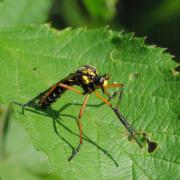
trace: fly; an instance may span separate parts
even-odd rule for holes
[[[59,98],[68,90],[72,91],[77,94],[85,96],[84,100],[80,109],[77,122],[79,131],[79,144],[74,155],[79,151],[80,146],[83,142],[83,137],[82,139],[83,132],[83,128],[81,120],[83,116],[84,110],[87,104],[90,94],[94,93],[97,98],[98,98],[110,108],[111,108],[118,118],[139,146],[142,149],[142,145],[136,137],[136,133],[132,127],[120,112],[117,107],[118,106],[115,107],[111,104],[110,99],[114,97],[117,92],[116,92],[111,96],[109,92],[108,93],[108,89],[112,88],[116,88],[123,89],[124,84],[117,83],[109,84],[109,78],[108,74],[100,75],[99,74],[94,66],[90,65],[86,65],[79,68],[73,73],[69,74],[68,76],[63,79],[59,81],[51,87],[43,92],[32,100],[22,106],[26,106],[35,99],[39,99],[38,105],[39,103],[40,108],[45,109],[53,103]],[[152,146],[153,145],[155,149],[157,145],[155,142],[153,142],[149,141],[146,136],[146,141],[148,142],[148,146]],[[100,95],[101,94],[95,90],[100,89],[101,89],[103,93],[103,94],[107,95],[108,99],[107,99]],[[83,91],[78,90],[72,87],[76,85],[81,87]],[[118,104],[119,103],[123,91],[120,92]],[[72,157],[68,159],[71,160],[73,156]]]

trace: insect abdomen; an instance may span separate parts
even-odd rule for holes
[[[56,101],[56,99],[60,97],[60,96],[67,90],[62,87],[57,86],[44,100],[43,97],[45,96],[42,96],[42,102],[40,99],[40,106],[43,108],[45,108],[49,106],[54,102]]]
[[[54,102],[56,101],[56,99],[60,97],[67,89],[61,86],[63,84],[67,86],[72,86],[76,85],[76,80],[75,82],[76,76],[76,74],[75,73],[71,73],[70,75],[66,77],[62,80],[58,82],[53,86],[47,90],[46,90],[44,94],[40,97],[39,104],[41,108],[45,108],[49,106]]]

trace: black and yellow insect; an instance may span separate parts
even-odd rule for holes
[[[77,151],[82,143],[83,143],[83,139],[82,137],[83,131],[81,119],[83,115],[84,110],[88,101],[90,94],[93,93],[100,99],[114,111],[120,121],[125,127],[140,147],[141,148],[143,147],[136,137],[136,133],[135,132],[131,126],[123,116],[118,109],[117,106],[115,107],[111,104],[110,100],[114,95],[114,93],[111,97],[108,91],[109,88],[123,88],[124,85],[122,84],[117,83],[109,84],[109,77],[107,74],[101,75],[99,75],[95,67],[91,65],[84,65],[76,70],[75,72],[70,74],[65,78],[59,81],[54,85],[48,89],[46,90],[36,97],[33,100],[38,98],[39,100],[38,105],[39,103],[40,108],[44,109],[46,108],[56,101],[56,99],[63,95],[67,90],[73,91],[77,94],[81,95],[85,95],[85,98],[83,103],[80,109],[78,117],[78,121],[79,137],[80,137],[78,146]],[[100,95],[97,91],[97,89],[101,89],[103,93],[103,94],[107,95],[108,99],[107,99]],[[79,86],[83,89],[82,93],[81,91],[74,88],[74,86]],[[32,100],[22,106],[28,106],[28,105]],[[152,145],[153,142],[150,142],[147,138],[146,140]],[[119,100],[120,101],[121,94],[120,93]],[[154,143],[153,146],[155,145]]]
[[[123,84],[108,84],[109,78],[110,77],[106,74],[102,75],[99,75],[95,67],[91,65],[86,65],[81,67],[74,73],[69,74],[67,77],[61,80],[47,90],[43,93],[42,94],[39,101],[39,104],[41,108],[45,108],[49,106],[67,90],[69,90],[73,91],[78,94],[83,95],[85,95],[85,98],[79,113],[78,120],[78,126],[80,135],[80,139],[79,144],[82,144],[82,131],[83,133],[81,119],[86,105],[90,94],[93,93],[106,104],[113,110],[126,128],[139,145],[141,148],[141,144],[138,141],[135,136],[135,132],[122,115],[118,110],[117,108],[113,107],[109,100],[100,95],[96,90],[100,88],[104,94],[106,94],[109,99],[111,98],[110,94],[108,93],[108,89],[111,88],[119,88],[123,87]],[[78,90],[73,87],[71,87],[75,85],[80,86],[83,90],[83,92],[82,92]]]

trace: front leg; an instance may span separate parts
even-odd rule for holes
[[[119,97],[118,102],[116,107],[119,105],[122,98],[122,96],[124,89],[124,84],[110,84],[106,86],[104,90],[104,94],[106,94],[107,95],[109,99],[108,98],[109,101],[113,99],[114,98],[119,94]],[[119,88],[119,90],[114,92],[111,96],[110,93],[108,91],[109,88]]]

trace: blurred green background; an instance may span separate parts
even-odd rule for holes
[[[135,1],[127,0],[55,0],[50,11],[49,16],[48,22],[51,22],[52,26],[62,29],[68,26],[77,27],[82,26],[86,26],[92,28],[104,26],[109,25],[112,29],[117,30],[124,30],[130,32],[135,32],[135,36],[148,36],[146,41],[150,44],[155,44],[162,47],[167,48],[169,52],[175,56],[176,61],[180,60],[180,48],[179,44],[180,36],[180,0],[133,0]]]
[[[0,0],[0,27],[25,24],[37,24],[48,23],[55,28],[62,29],[70,26],[73,27],[86,26],[89,28],[103,27],[109,25],[114,30],[120,31],[123,30],[127,32],[134,32],[136,36],[147,36],[147,42],[150,44],[155,44],[162,47],[167,48],[170,53],[175,56],[176,61],[180,60],[180,47],[178,44],[178,40],[180,40],[180,0],[132,0],[20,0],[16,1],[12,0]]]

